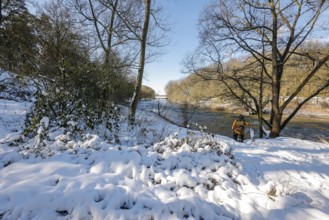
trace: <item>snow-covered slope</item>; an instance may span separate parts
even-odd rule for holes
[[[26,111],[25,103],[15,103],[2,100],[0,148],[0,219],[157,219],[279,219],[329,219],[329,145],[289,138],[265,139],[248,140],[244,143],[239,143],[227,137],[189,131],[167,123],[151,113],[142,112],[137,120],[140,125],[132,129],[127,127],[127,123],[123,119],[119,135],[120,144],[103,139],[101,135],[93,134],[82,134],[82,138],[76,139],[62,129],[49,129],[42,151],[37,157],[33,148],[38,141],[37,137],[11,147],[15,140],[24,139],[21,135],[22,117]]]

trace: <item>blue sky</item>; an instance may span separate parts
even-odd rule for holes
[[[171,44],[163,49],[166,53],[158,58],[155,62],[146,65],[144,75],[143,84],[148,86],[154,89],[156,93],[164,94],[164,86],[171,80],[176,80],[186,76],[181,73],[182,66],[181,65],[182,60],[187,53],[192,51],[198,46],[198,29],[197,25],[199,16],[202,10],[211,0],[160,0],[170,20],[168,22],[171,26],[171,32],[169,35],[171,42]]]

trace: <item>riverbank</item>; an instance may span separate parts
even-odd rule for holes
[[[257,136],[258,138],[258,119],[256,115],[248,115],[248,113],[243,112],[243,109],[230,108],[226,105],[226,109],[222,104],[221,108],[206,108],[204,105],[203,108],[189,106],[189,109],[184,109],[184,105],[173,104],[161,99],[161,102],[153,100],[154,101],[142,101],[138,104],[140,109],[154,112],[163,116],[171,122],[179,126],[183,126],[184,117],[188,119],[188,123],[191,129],[199,130],[199,126],[207,127],[206,131],[214,134],[218,134],[230,137],[232,136],[231,126],[234,120],[241,113],[246,115],[248,122],[252,123]],[[317,112],[313,118],[311,114],[307,114],[307,112],[312,113],[311,109],[304,112],[303,111],[292,119],[281,134],[282,136],[322,142],[329,141],[329,117],[329,113],[325,116],[319,117],[320,113]],[[246,137],[249,138],[248,131]],[[269,115],[265,115],[265,117],[269,117]]]

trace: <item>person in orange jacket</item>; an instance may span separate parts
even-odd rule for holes
[[[246,126],[251,127],[251,124],[245,121],[244,117],[243,115],[239,115],[238,119],[234,120],[232,127],[233,135],[233,140],[234,138],[237,142],[238,138],[239,138],[242,143],[244,140],[244,131]]]

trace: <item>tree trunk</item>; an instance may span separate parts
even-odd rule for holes
[[[265,32],[263,27],[262,40],[262,64],[260,76],[260,80],[259,95],[259,108],[258,112],[259,126],[259,138],[263,138],[263,100],[263,84],[264,80],[265,62],[265,47],[264,36]],[[263,23],[264,28],[265,26],[265,14],[264,12]]]
[[[151,0],[145,0],[145,9],[144,22],[142,36],[140,43],[141,49],[140,59],[139,64],[137,81],[135,87],[134,94],[130,105],[130,109],[129,118],[132,124],[135,120],[135,115],[137,107],[142,84],[144,70],[146,51],[147,37],[149,25],[150,15],[151,4]]]
[[[3,16],[2,13],[2,3],[3,5],[2,0],[0,0],[0,25],[2,25]]]
[[[109,34],[107,42],[107,50],[105,52],[105,63],[107,67],[110,63],[111,56],[112,50],[112,40],[113,36],[114,28],[115,17],[117,12],[117,8],[119,0],[116,0],[113,6],[111,18],[110,23],[109,30]]]
[[[272,52],[271,56],[272,60],[272,109],[271,122],[272,126],[271,131],[271,137],[278,137],[280,134],[280,127],[282,116],[280,109],[280,88],[281,84],[280,79],[281,73],[279,72],[283,69],[278,67],[280,66],[278,65],[284,65],[280,62],[280,64],[279,64],[278,57],[279,59],[277,45],[278,26],[277,13],[275,7],[275,3],[271,0],[270,3],[272,14],[273,27],[272,32]]]
[[[281,87],[280,76],[281,75],[280,70],[281,68],[278,67],[278,62],[274,58],[272,70],[273,71],[272,76],[272,109],[273,113],[272,122],[271,137],[277,137],[280,135],[281,129],[282,112],[280,108],[280,85]]]
[[[263,128],[262,130],[263,124],[263,119],[262,121],[263,115],[263,79],[264,81],[263,77],[264,69],[262,66],[261,73],[260,81],[259,96],[259,108],[258,112],[259,126],[259,138],[263,138]]]

